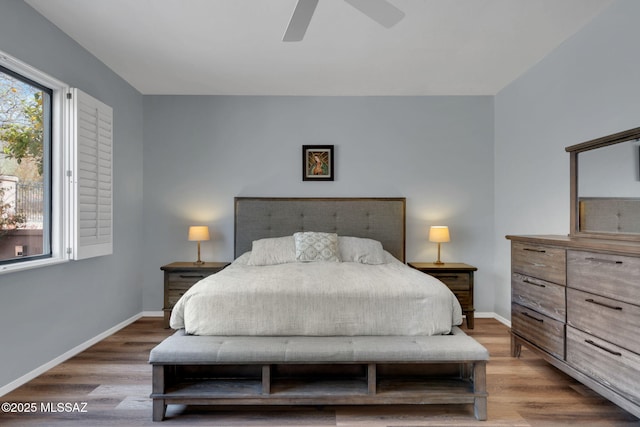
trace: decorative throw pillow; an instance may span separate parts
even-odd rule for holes
[[[376,265],[386,263],[383,246],[380,242],[372,239],[346,236],[339,236],[338,240],[340,257],[343,262],[353,262]]]
[[[284,237],[260,239],[252,242],[252,248],[247,265],[257,266],[272,265],[296,262],[296,250],[293,236],[284,236]]]
[[[295,244],[295,256],[298,261],[303,261],[307,262],[314,261],[321,261],[340,262],[338,246],[338,236],[334,233],[312,232],[298,232],[294,234]]]

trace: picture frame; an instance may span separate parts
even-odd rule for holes
[[[302,173],[303,181],[334,181],[334,145],[302,145]]]

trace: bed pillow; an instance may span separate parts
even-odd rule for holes
[[[283,236],[285,237],[268,238],[257,240],[252,242],[252,248],[247,265],[256,266],[272,265],[296,262],[296,250],[293,236]]]
[[[338,243],[338,236],[334,233],[312,232],[298,232],[294,234],[295,244],[295,256],[298,261],[309,262],[319,261],[340,262]]]
[[[384,252],[381,242],[371,239],[346,236],[339,236],[338,240],[340,257],[343,262],[353,262],[376,265],[386,263]]]

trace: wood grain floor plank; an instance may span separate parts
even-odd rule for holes
[[[470,405],[303,407],[236,407],[222,408],[170,405],[167,420],[162,423],[151,422],[151,368],[147,362],[149,352],[157,343],[174,332],[162,328],[162,318],[142,318],[111,336],[3,397],[0,402],[35,403],[45,409],[54,407],[58,403],[86,403],[86,413],[64,413],[39,410],[32,414],[20,413],[0,413],[0,425],[5,426],[147,426],[221,426],[264,427],[269,426],[348,427],[517,426],[640,426],[639,420],[550,365],[525,348],[520,359],[510,357],[509,329],[493,319],[476,319],[474,330],[466,331],[490,350],[491,359],[487,366],[488,406],[489,421],[476,421]]]

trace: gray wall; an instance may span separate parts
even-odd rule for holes
[[[510,312],[509,243],[503,237],[508,234],[567,234],[569,230],[569,157],[564,147],[638,126],[640,114],[640,57],[638,53],[640,2],[633,0],[618,0],[593,21],[495,97],[495,213],[496,311],[507,318]]]
[[[69,263],[56,266],[0,275],[0,363],[0,387],[10,382],[140,312],[142,305],[142,273],[139,255],[142,249],[142,191],[143,99],[140,94],[40,15],[20,0],[3,0],[0,4],[0,50],[5,52],[111,105],[114,110],[114,255]]]
[[[144,310],[159,310],[162,306],[162,275],[159,266],[174,261],[196,259],[196,244],[187,240],[187,229],[190,224],[208,225],[216,239],[202,244],[203,260],[231,260],[233,255],[233,197],[238,196],[405,196],[407,200],[407,260],[431,261],[436,259],[436,245],[427,241],[428,225],[439,224],[450,225],[452,242],[442,245],[442,260],[466,262],[477,266],[476,308],[481,311],[493,311],[492,243],[493,239],[493,97],[236,97],[214,96],[145,96],[144,195],[145,236],[144,263]],[[335,144],[335,182],[302,182],[301,146],[305,144]]]

